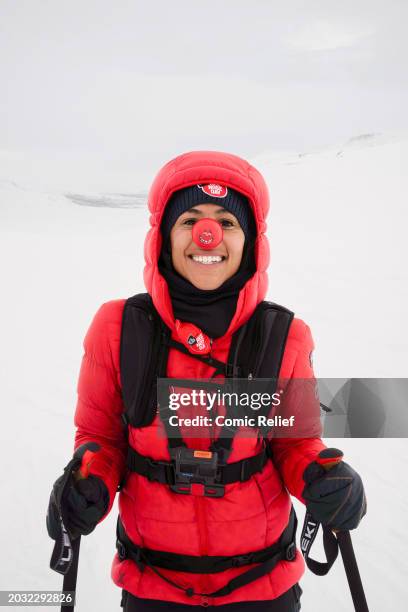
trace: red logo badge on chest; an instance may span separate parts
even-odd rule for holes
[[[191,323],[176,320],[176,329],[180,342],[186,346],[191,353],[204,355],[210,353],[211,347],[211,341],[209,337],[196,326]]]
[[[199,189],[200,189],[207,195],[213,197],[220,198],[224,198],[228,195],[228,190],[226,186],[224,186],[217,184],[215,184],[211,183],[213,184],[201,185],[197,185]]]

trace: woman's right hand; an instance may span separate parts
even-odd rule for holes
[[[93,475],[89,475],[85,479],[78,469],[77,471],[72,473],[71,481],[63,495],[62,502],[64,520],[65,526],[73,540],[80,535],[87,535],[93,531],[100,520],[106,512],[109,504],[109,495],[107,487],[101,479]],[[49,510],[47,516],[47,529],[49,534],[52,539],[56,539],[58,518],[53,501],[55,493],[63,477],[62,476],[55,482],[49,505]]]

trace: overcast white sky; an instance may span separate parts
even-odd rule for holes
[[[406,68],[408,8],[407,0],[205,0],[151,0],[147,1],[78,0],[0,0],[0,80],[3,92],[0,99],[0,150],[85,153],[130,161],[145,166],[158,164],[186,149],[205,148],[228,150],[249,157],[268,149],[290,149],[303,150],[343,141],[362,132],[407,131],[408,81]]]

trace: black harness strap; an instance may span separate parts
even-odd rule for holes
[[[120,561],[128,558],[133,560],[143,572],[145,565],[164,580],[187,595],[192,596],[196,595],[212,597],[219,597],[227,595],[239,588],[248,584],[270,572],[280,560],[293,561],[296,556],[296,537],[297,519],[292,506],[288,524],[277,543],[260,550],[232,556],[198,556],[185,555],[143,548],[134,544],[128,537],[118,516],[116,545]],[[258,564],[234,578],[221,588],[211,593],[197,593],[191,588],[185,588],[161,573],[156,567],[172,570],[191,573],[208,574],[221,572],[234,567],[242,567],[253,564]]]
[[[183,344],[176,341],[170,338],[166,343],[168,347],[177,349],[179,351],[205,364],[215,368],[214,376],[217,374],[223,374],[228,378],[233,376],[238,377],[239,375],[239,368],[234,369],[233,364],[223,362],[217,359],[210,356],[195,354],[191,353]]]
[[[129,446],[127,458],[127,466],[129,470],[137,473],[145,477],[150,481],[170,485],[175,485],[175,478],[174,463],[165,461],[157,461],[140,454],[133,448]],[[269,451],[269,446],[265,446],[265,448],[258,454],[236,462],[219,465],[216,480],[218,484],[231,484],[235,482],[245,482],[254,474],[262,471],[270,456]]]

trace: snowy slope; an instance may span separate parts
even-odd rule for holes
[[[3,473],[0,536],[3,547],[0,578],[0,589],[58,589],[63,581],[48,568],[52,545],[45,531],[45,514],[51,485],[71,456],[73,444],[73,417],[83,337],[94,313],[103,301],[142,292],[143,242],[149,218],[143,203],[150,178],[128,170],[101,172],[101,168],[45,161],[35,167],[35,160],[2,152],[0,156],[0,255],[3,266],[1,316],[1,367],[3,406],[0,444]],[[406,254],[407,140],[373,137],[351,141],[344,146],[305,154],[264,153],[253,160],[268,181],[271,194],[271,211],[268,231],[271,242],[270,288],[268,297],[291,308],[311,326],[316,344],[316,373],[320,376],[407,377],[407,332],[402,320],[408,308]],[[330,444],[344,449],[347,460],[361,472],[366,485],[370,512],[353,537],[372,612],[382,612],[386,606],[401,611],[407,594],[406,532],[401,527],[408,503],[408,492],[402,485],[406,473],[408,444],[404,439],[385,440],[331,440]],[[120,593],[110,580],[110,566],[114,551],[116,508],[98,530],[82,541],[78,588],[78,612],[119,609]],[[303,581],[303,610],[313,612],[348,612],[352,608],[340,562],[326,579],[306,574]]]

